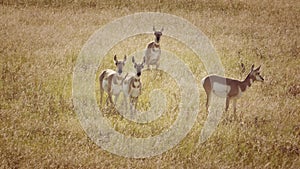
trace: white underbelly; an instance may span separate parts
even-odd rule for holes
[[[223,98],[227,97],[229,92],[230,92],[231,87],[227,85],[218,83],[214,82],[216,83],[213,83],[213,87],[212,89],[213,93],[219,97],[223,97]]]
[[[113,82],[111,87],[112,95],[118,95],[123,89],[122,90],[122,85],[117,84],[113,84]],[[106,80],[104,79],[102,83],[102,84],[104,91],[108,93],[108,80]]]
[[[119,95],[122,90],[122,85],[117,84],[113,84],[112,82],[112,95]]]
[[[156,64],[159,60],[161,52],[160,49],[154,49],[156,50],[151,50],[147,51],[147,62],[150,64]]]
[[[102,84],[102,86],[105,92],[108,92],[108,80],[103,79]]]
[[[140,94],[140,89],[138,88],[132,88],[131,91],[131,97],[138,97]]]

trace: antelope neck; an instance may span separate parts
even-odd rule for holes
[[[160,46],[159,42],[154,41],[156,42],[154,42],[154,47],[159,47]]]
[[[252,82],[251,83],[251,78],[249,73],[248,75],[244,81],[240,82],[240,87],[242,92],[243,92],[248,88],[246,87],[250,87]]]

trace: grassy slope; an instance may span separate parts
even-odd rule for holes
[[[299,28],[299,5],[297,1],[282,2],[254,1],[247,3],[240,1],[234,1],[230,3],[226,1],[178,1],[174,3],[166,1],[146,3],[139,2],[123,4],[119,1],[103,2],[90,1],[86,3],[80,1],[70,4],[64,1],[60,3],[53,1],[32,1],[17,4],[9,1],[3,1],[4,5],[0,6],[1,17],[0,42],[1,71],[0,92],[0,134],[0,167],[18,167],[25,168],[29,166],[42,167],[80,167],[93,168],[98,167],[143,168],[174,167],[237,168],[274,168],[299,168],[300,164],[299,156],[300,152],[300,105],[299,96],[300,91]],[[72,72],[79,52],[82,46],[92,33],[105,24],[116,18],[139,11],[159,11],[178,15],[190,21],[206,34],[212,41],[217,50],[229,77],[240,78],[238,66],[241,58],[249,69],[251,63],[262,64],[263,74],[266,80],[263,84],[254,84],[238,103],[238,113],[244,115],[241,122],[228,122],[225,117],[214,134],[206,143],[196,147],[201,127],[205,119],[203,92],[201,98],[201,110],[197,119],[197,123],[187,137],[175,148],[159,156],[143,159],[129,159],[116,156],[102,150],[89,139],[81,128],[80,124],[72,107],[71,90]],[[193,60],[189,63],[199,83],[204,74],[203,66],[193,65],[199,60]],[[166,43],[173,42],[178,46],[182,45],[166,37],[162,41],[167,48],[174,49]],[[111,67],[110,57],[101,68]],[[154,123],[149,129],[161,130]],[[137,38],[142,41],[146,37],[148,41],[153,37],[146,36]],[[129,39],[127,43],[131,46],[135,46],[134,41]],[[140,126],[134,126],[142,136]],[[175,51],[180,54],[189,50]],[[115,52],[122,53],[117,46]]]

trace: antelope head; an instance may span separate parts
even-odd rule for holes
[[[135,60],[134,55],[132,58],[132,62],[136,71],[136,74],[139,78],[141,75],[142,69],[144,68],[145,58],[144,56],[143,62],[138,64],[138,63],[135,62]]]
[[[260,74],[260,67],[262,66],[257,67],[259,68],[254,69],[254,65],[252,64],[250,73],[249,74],[251,80],[254,81],[258,81],[263,82],[264,80],[264,79]]]
[[[153,25],[153,29],[155,37],[155,42],[158,43],[160,42],[160,38],[162,35],[162,33],[164,29],[163,27],[161,30],[156,30],[154,26]]]
[[[122,72],[124,65],[125,67],[126,59],[127,58],[125,54],[124,59],[123,61],[118,61],[116,54],[114,57],[114,62],[116,66],[117,70],[116,70],[119,75],[121,75],[123,71]]]

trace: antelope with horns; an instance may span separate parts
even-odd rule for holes
[[[130,109],[132,112],[132,107],[133,105],[135,110],[136,109],[137,101],[138,101],[138,97],[141,95],[142,85],[140,78],[140,77],[142,73],[142,69],[144,68],[145,60],[145,58],[142,63],[139,64],[135,62],[134,55],[132,58],[132,62],[134,67],[136,71],[136,74],[131,74],[126,77],[123,83],[124,100],[125,102],[126,110],[127,108],[127,98],[131,99],[130,100]]]
[[[208,108],[210,104],[211,98],[212,93],[219,97],[227,98],[226,99],[226,106],[225,111],[227,111],[229,106],[229,102],[232,98],[233,102],[234,111],[234,115],[235,117],[236,109],[236,105],[237,99],[241,97],[243,92],[245,92],[247,88],[251,86],[254,81],[259,81],[263,82],[264,78],[260,75],[260,65],[258,68],[254,69],[254,65],[252,65],[250,73],[249,73],[245,79],[245,80],[241,81],[233,79],[222,77],[215,75],[211,75],[206,77],[202,79],[202,83],[205,90],[207,96],[206,109],[208,112]]]
[[[120,93],[122,92],[122,84],[125,78],[122,76],[123,68],[125,65],[126,59],[126,54],[123,61],[119,61],[118,62],[116,54],[114,57],[114,62],[116,67],[116,71],[109,69],[103,70],[99,77],[100,87],[100,104],[102,104],[103,92],[104,90],[107,94],[108,92],[108,98],[106,101],[106,103],[108,103],[108,99],[112,105],[113,104],[112,99],[112,95],[116,96],[115,97],[114,100],[114,104],[116,104],[118,98]]]
[[[150,65],[156,65],[156,69],[158,68],[159,64],[160,57],[161,53],[160,44],[159,44],[161,36],[162,36],[163,28],[160,30],[156,30],[154,26],[153,29],[155,37],[155,41],[148,44],[145,54],[144,59],[148,69],[150,68]]]

